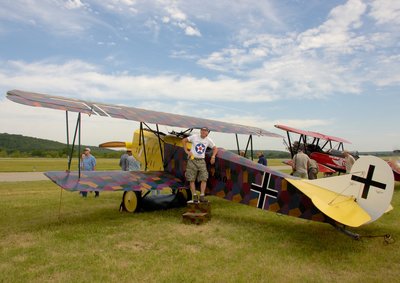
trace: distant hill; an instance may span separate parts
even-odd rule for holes
[[[0,133],[0,157],[67,157],[67,146],[66,144],[50,140],[37,138],[14,134]],[[82,145],[81,148],[90,147],[93,153],[96,157],[111,158],[119,158],[122,152],[93,146]],[[274,150],[254,150],[254,156],[256,159],[256,154],[261,151],[262,151],[267,159],[277,159],[275,158],[283,159],[290,158],[290,152]],[[380,152],[359,152],[363,155],[367,154],[384,157],[393,155],[393,152],[382,151]],[[75,146],[74,152],[77,153],[77,146]],[[237,150],[229,150],[235,153],[237,153]],[[246,155],[250,156],[250,151],[248,151]]]
[[[37,138],[14,134],[0,133],[0,157],[66,157],[68,149],[66,144],[50,140]],[[120,152],[108,149],[101,148],[93,146],[81,145],[81,148],[90,147],[92,152],[98,157],[114,157],[116,158],[120,156]],[[77,152],[77,146],[75,146],[74,151]]]
[[[290,153],[286,151],[270,150],[253,150],[253,155],[257,160],[257,154],[262,151],[266,159],[285,159],[290,158]],[[250,150],[248,150],[246,156],[249,157],[250,157]],[[237,150],[232,150],[232,149],[228,151],[230,151],[237,154]]]

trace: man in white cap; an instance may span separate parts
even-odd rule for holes
[[[218,150],[214,142],[208,137],[209,131],[208,127],[203,127],[200,131],[200,135],[196,134],[183,139],[182,141],[184,150],[188,156],[188,160],[187,165],[185,176],[186,180],[190,182],[190,188],[195,202],[198,202],[198,197],[196,193],[195,182],[196,179],[201,182],[200,189],[200,202],[206,202],[205,195],[206,184],[208,177],[208,173],[206,164],[205,160],[205,156],[206,148],[209,147],[213,149],[211,158],[210,163],[213,164],[215,163],[215,158]],[[187,149],[187,142],[191,142],[192,144],[190,151]]]

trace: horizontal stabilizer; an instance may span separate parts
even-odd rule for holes
[[[286,180],[310,198],[315,206],[325,214],[336,221],[348,226],[357,227],[369,222],[371,218],[367,212],[358,205],[353,197],[341,195],[337,193],[303,181],[304,180],[290,179]]]

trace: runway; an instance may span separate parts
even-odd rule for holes
[[[3,172],[1,173],[0,174],[0,182],[9,182],[28,181],[33,181],[50,180],[42,173],[44,172]]]

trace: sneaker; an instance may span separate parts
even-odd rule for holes
[[[199,202],[199,197],[196,193],[193,197],[193,202],[197,202],[195,203]]]
[[[208,201],[205,197],[204,195],[200,195],[200,202],[208,202]]]

